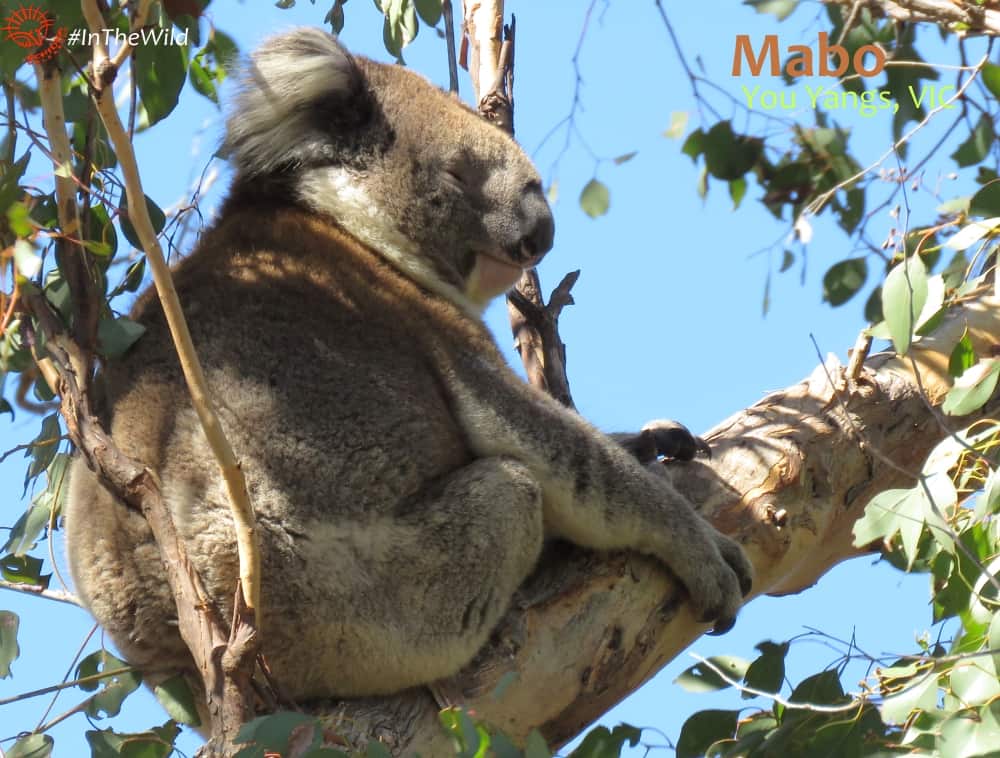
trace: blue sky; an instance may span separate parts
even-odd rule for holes
[[[705,202],[694,193],[699,170],[680,150],[680,142],[661,136],[675,111],[691,112],[688,130],[700,125],[691,90],[653,4],[596,3],[579,59],[581,98],[576,124],[588,147],[574,138],[556,166],[562,130],[538,150],[545,135],[570,112],[575,77],[572,61],[587,3],[567,2],[508,2],[518,24],[516,100],[517,138],[534,156],[544,177],[558,180],[556,247],[539,268],[544,286],[551,290],[566,271],[583,270],[561,322],[572,389],[580,412],[606,431],[634,430],[651,418],[670,417],[702,432],[768,393],[800,380],[818,364],[815,346],[843,357],[863,325],[863,295],[838,310],[821,303],[821,277],[829,265],[851,254],[851,244],[824,216],[817,220],[804,271],[801,253],[791,271],[777,274],[782,246],[754,255],[789,234],[789,221],[777,222],[759,202],[760,190],[752,185],[736,213],[724,186],[714,183]],[[700,655],[731,654],[753,659],[755,642],[782,641],[816,628],[874,653],[911,651],[930,619],[926,576],[908,577],[866,556],[834,569],[815,587],[795,597],[758,599],[744,610],[734,631],[720,638],[702,638],[691,648]],[[689,60],[739,97],[739,83],[730,76],[735,35],[778,32],[784,45],[815,42],[819,6],[805,7],[780,26],[746,6],[715,1],[708,9],[706,3],[665,3]],[[202,170],[218,140],[221,118],[215,107],[189,89],[183,93],[178,114],[136,141],[148,193],[164,208],[181,199]],[[0,591],[0,607],[21,614],[21,658],[14,663],[14,678],[0,681],[0,698],[60,681],[91,624],[83,610]],[[601,721],[655,727],[675,740],[686,717],[698,709],[759,704],[729,692],[711,696],[686,694],[671,681],[694,661],[684,654]],[[247,50],[266,35],[295,24],[320,24],[326,8],[303,1],[284,12],[261,0],[216,0],[210,9],[213,22]],[[370,2],[348,3],[344,40],[351,49],[385,61],[380,21]],[[862,119],[843,112],[835,117],[856,130],[862,163],[876,159],[891,143],[888,115]],[[405,55],[409,64],[441,84],[447,79],[443,42],[425,28]],[[793,646],[789,676],[793,682],[837,659],[839,653],[816,640]],[[124,716],[110,723],[122,731],[160,724],[166,717],[144,692],[127,701]],[[611,207],[607,216],[593,221],[580,210],[575,198],[594,173],[611,188]],[[19,513],[23,460],[14,456],[0,467],[0,484],[9,494],[0,523],[12,523]],[[3,708],[0,739],[39,720],[47,697]],[[55,729],[57,757],[84,754],[85,719],[77,715]],[[943,149],[927,169],[946,197],[968,191],[969,181],[946,178],[955,167]],[[2,449],[34,437],[37,420],[23,413],[3,428]],[[488,312],[488,321],[503,348],[512,345],[504,306],[496,303]],[[896,225],[885,210],[871,222],[879,234]],[[761,305],[769,269],[772,273],[770,313],[763,318]],[[68,709],[81,697],[77,690],[62,696],[52,713]],[[622,165],[594,159],[590,151],[608,159],[637,150],[639,155]],[[933,208],[937,199],[915,192],[914,207]],[[852,688],[865,671],[852,668],[844,686]],[[733,110],[736,129],[746,126],[746,116]],[[811,123],[811,112],[800,106],[801,121]],[[182,743],[190,754],[198,742],[188,738]],[[932,132],[921,136],[921,144],[932,144]],[[463,95],[471,90],[463,73]]]

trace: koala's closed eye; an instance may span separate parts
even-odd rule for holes
[[[446,160],[440,170],[445,181],[456,189],[468,194],[479,194],[482,182],[482,173],[469,158],[463,155],[459,155]]]

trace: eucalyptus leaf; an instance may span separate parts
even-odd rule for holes
[[[608,188],[600,181],[595,178],[589,181],[582,190],[579,201],[581,208],[586,214],[592,218],[596,218],[606,214],[610,205],[610,196]]]
[[[922,311],[928,295],[927,270],[919,255],[912,255],[890,271],[882,288],[882,309],[896,352],[901,355],[905,355],[909,349],[917,323],[917,318]]]

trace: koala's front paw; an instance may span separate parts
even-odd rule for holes
[[[711,458],[711,451],[707,443],[701,438],[693,434],[683,425],[675,421],[663,419],[658,419],[646,423],[640,432],[640,437],[651,437],[656,455],[686,461],[692,460],[700,452]]]
[[[732,628],[744,598],[751,592],[753,577],[753,567],[740,546],[736,542],[717,531],[706,522],[705,526],[709,531],[706,555],[700,557],[681,577],[689,593],[691,602],[698,620],[702,622],[713,622],[713,628],[710,634],[722,634]]]

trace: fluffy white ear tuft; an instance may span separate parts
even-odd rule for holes
[[[238,74],[238,89],[230,108],[224,151],[245,174],[264,174],[283,164],[297,162],[303,140],[316,129],[313,112],[329,102],[346,102],[361,90],[362,76],[352,57],[333,36],[318,29],[303,27],[270,38],[256,51]]]

